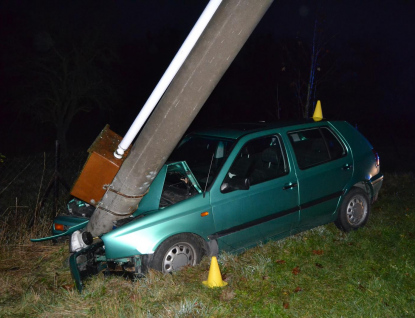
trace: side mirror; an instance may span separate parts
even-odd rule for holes
[[[221,185],[221,191],[222,193],[226,193],[231,192],[237,190],[248,190],[250,187],[250,182],[248,178],[234,177],[225,182]]]

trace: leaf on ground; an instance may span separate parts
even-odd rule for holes
[[[298,275],[299,274],[301,270],[300,269],[298,265],[297,267],[293,268],[292,272],[294,275]]]
[[[324,251],[322,250],[313,250],[312,253],[316,255],[323,255]]]
[[[302,288],[298,286],[298,287],[295,288],[294,293],[297,293],[302,291]]]
[[[66,285],[62,285],[61,287],[66,290],[69,291],[73,290],[75,286],[73,285],[75,284],[64,284]]]
[[[289,302],[284,301],[283,304],[283,308],[285,309],[289,309]]]
[[[284,264],[287,262],[284,260],[276,260],[275,262],[278,264]]]
[[[319,263],[315,263],[316,267],[321,268],[323,268],[323,265]]]

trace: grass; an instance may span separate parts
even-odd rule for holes
[[[21,243],[27,234],[14,234],[19,244],[3,244],[0,253],[0,316],[9,317],[211,317],[412,317],[415,310],[415,177],[411,174],[387,174],[379,200],[373,207],[370,219],[366,227],[348,234],[343,233],[330,224],[278,241],[265,244],[249,250],[239,255],[221,254],[218,259],[223,279],[229,283],[226,287],[209,289],[200,282],[207,279],[210,259],[205,258],[199,266],[186,268],[172,275],[165,275],[152,271],[144,278],[133,282],[119,277],[106,277],[99,275],[89,280],[82,295],[76,292],[68,269],[64,265],[67,254],[67,244],[39,244]]]

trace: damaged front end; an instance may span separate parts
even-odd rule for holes
[[[82,292],[83,286],[82,281],[86,278],[90,276],[95,275],[107,268],[104,246],[102,240],[101,242],[91,245],[77,252],[71,254],[69,261],[70,270],[76,286],[79,292]]]
[[[112,275],[123,276],[132,279],[141,277],[144,275],[146,268],[144,265],[145,260],[147,259],[147,255],[136,255],[131,257],[116,259],[107,259],[105,253],[105,247],[103,242],[99,241],[77,252],[71,254],[69,258],[69,264],[71,273],[78,291],[82,292],[84,285],[83,283],[85,279],[103,272],[104,275]]]
[[[132,278],[140,277],[144,274],[153,255],[155,247],[159,239],[155,233],[168,233],[171,228],[166,220],[174,215],[166,209],[189,198],[202,195],[202,188],[185,161],[166,163],[153,182],[150,190],[142,200],[137,210],[129,217],[115,221],[111,231],[98,237],[93,237],[89,232],[84,231],[89,219],[83,219],[80,223],[76,224],[77,219],[72,215],[59,216],[53,221],[65,225],[65,231],[54,236],[31,240],[35,241],[43,241],[60,237],[70,235],[70,256],[69,261],[70,269],[78,290],[83,291],[83,280],[88,277],[99,273],[120,275]],[[168,228],[157,228],[166,226]]]

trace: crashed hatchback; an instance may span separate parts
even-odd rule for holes
[[[183,266],[198,264],[204,255],[217,255],[220,251],[237,252],[271,239],[279,239],[332,221],[345,232],[363,227],[368,220],[372,203],[377,199],[383,180],[379,165],[379,157],[369,142],[346,121],[322,121],[317,122],[309,121],[269,124],[244,124],[203,131],[186,136],[177,147],[156,177],[149,190],[132,216],[115,222],[113,230],[93,240],[91,245],[71,255],[70,260],[71,271],[80,290],[83,277],[104,270],[119,270],[140,275],[150,268],[169,273]],[[88,221],[88,217],[60,216],[55,220],[54,233],[58,235],[67,235],[85,227]]]

